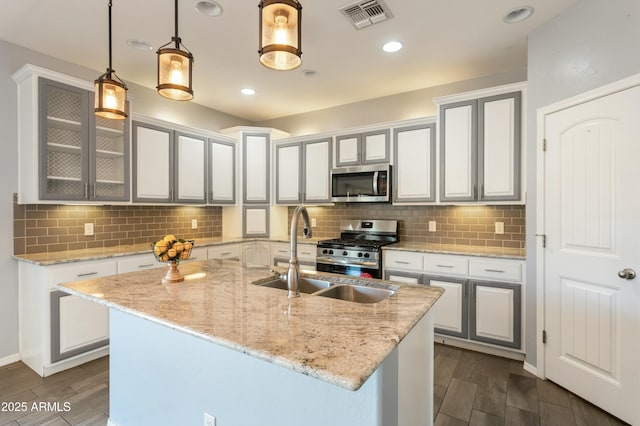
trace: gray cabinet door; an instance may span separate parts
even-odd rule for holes
[[[202,204],[206,203],[206,194],[207,172],[206,166],[207,162],[206,154],[208,141],[206,137],[174,131],[174,160],[173,164],[174,172],[173,190],[174,200],[179,203],[185,203]]]
[[[40,77],[38,86],[39,101],[39,198],[45,200],[87,200],[89,196],[89,158],[88,154],[89,146],[89,92],[85,90],[46,79]]]
[[[302,180],[301,184],[302,190],[302,202],[315,203],[328,203],[331,199],[331,178],[330,173],[331,169],[332,149],[331,138],[311,141],[307,141],[302,144]]]
[[[289,143],[276,145],[276,181],[275,185],[276,189],[276,204],[297,204],[302,202],[303,163],[302,158],[302,153],[303,149],[301,143]]]
[[[236,200],[236,144],[209,138],[207,156],[208,160],[207,197],[208,204],[235,204]]]
[[[173,191],[174,174],[173,131],[165,128],[140,122],[134,121],[132,125],[133,131],[132,157],[133,169],[133,201],[140,202],[172,202],[174,196]]]
[[[268,204],[270,201],[270,135],[266,133],[245,133],[243,136],[243,199],[243,204]]]
[[[436,200],[436,152],[435,123],[394,129],[394,161],[393,198],[394,202],[408,203],[413,202],[430,202]]]
[[[424,284],[429,285],[438,286],[446,290],[434,306],[434,332],[438,334],[447,335],[468,339],[468,306],[469,300],[468,293],[468,280],[455,278],[424,275],[423,280]]]
[[[386,163],[390,162],[390,129],[385,129],[369,132],[336,136],[336,167],[351,166],[361,164],[369,164]]]

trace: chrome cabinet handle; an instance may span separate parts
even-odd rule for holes
[[[85,273],[77,274],[77,277],[84,277],[88,276],[97,275],[97,272],[87,272],[89,273]]]
[[[486,272],[502,273],[506,272],[504,270],[490,269],[485,269]]]
[[[632,280],[636,277],[636,273],[634,269],[626,268],[618,272],[618,276],[623,279]]]
[[[144,268],[154,266],[153,262],[152,264],[148,264],[138,265],[138,268]]]
[[[455,266],[450,265],[446,265],[438,264],[435,266],[442,268],[452,268]]]
[[[404,261],[395,260],[394,262],[400,264],[410,264],[410,262]]]

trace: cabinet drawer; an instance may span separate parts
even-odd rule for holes
[[[207,253],[208,259],[215,259],[219,260],[223,259],[232,260],[240,260],[241,254],[241,250],[240,245],[235,244],[233,245],[225,245],[213,247],[208,248]]]
[[[423,271],[423,254],[419,253],[403,251],[386,250],[384,253],[384,264],[385,268],[418,271]]]
[[[190,254],[189,260],[184,260],[180,263],[184,262],[195,261],[200,261],[207,260],[208,256],[207,248],[201,247],[199,248],[193,248]]]
[[[49,283],[49,287],[53,288],[56,284],[81,280],[117,274],[117,262],[114,260],[104,262],[81,262],[66,266],[54,267],[48,270]]]
[[[469,272],[469,261],[465,258],[457,256],[424,255],[424,269],[426,272],[440,275],[448,275],[467,276]]]
[[[119,274],[141,270],[156,268],[164,265],[156,260],[154,254],[148,253],[150,254],[145,254],[130,256],[125,257],[118,260],[118,272]]]
[[[469,272],[471,277],[503,281],[522,282],[522,263],[517,261],[499,260],[472,260],[470,262],[470,270]]]
[[[314,244],[299,244],[297,248],[297,256],[299,260],[303,260],[312,261],[315,263],[317,246]],[[274,252],[271,253],[275,256]],[[311,262],[306,262],[309,263]]]
[[[272,243],[271,248],[272,256],[277,257],[287,257],[287,259],[290,255],[290,245],[286,243]],[[300,251],[300,248],[298,248],[298,251]]]

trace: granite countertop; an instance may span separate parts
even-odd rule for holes
[[[61,290],[184,332],[191,335],[351,390],[358,390],[391,352],[425,314],[442,294],[442,288],[394,283],[386,281],[355,278],[325,273],[300,272],[302,276],[327,277],[339,283],[353,283],[376,286],[391,286],[398,289],[394,295],[378,303],[363,304],[310,295],[288,300],[286,291],[253,285],[255,281],[265,281],[271,274],[269,268],[254,268],[242,267],[235,262],[211,260],[180,265],[180,270],[187,278],[181,283],[162,285],[161,280],[166,271],[161,268],[57,285]]]
[[[414,251],[418,252],[463,255],[488,257],[507,258],[521,260],[526,260],[525,249],[500,247],[478,246],[444,244],[424,243],[399,242],[391,245],[384,246],[382,250]]]
[[[95,248],[79,250],[72,250],[53,252],[47,252],[30,254],[12,255],[16,260],[44,266],[82,261],[103,259],[140,254],[146,254],[151,253],[150,242],[147,244],[125,245],[103,248]],[[282,242],[289,243],[289,236],[273,236],[275,237],[263,238],[223,237],[201,238],[195,240],[195,248],[237,243],[243,243],[257,241]],[[317,244],[317,242],[326,238],[315,238],[305,239],[299,238],[297,244]]]

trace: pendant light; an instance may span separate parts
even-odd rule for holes
[[[98,116],[110,119],[125,119],[127,116],[126,111],[126,95],[127,87],[125,83],[117,76],[112,68],[112,32],[111,17],[112,1],[108,0],[109,42],[109,65],[105,73],[100,76],[94,81],[95,95],[94,113]]]
[[[183,46],[184,50],[180,50],[181,40],[178,34],[178,0],[175,0],[175,33],[170,42],[159,48],[157,52],[158,56],[158,82],[157,89],[159,94],[165,97],[176,100],[190,100],[193,98],[192,77],[192,70],[194,58],[190,51]],[[168,47],[173,43],[175,47]]]
[[[264,66],[276,70],[291,70],[297,68],[301,65],[301,14],[302,6],[297,0],[264,0],[259,3],[260,15],[260,31],[259,60]]]

